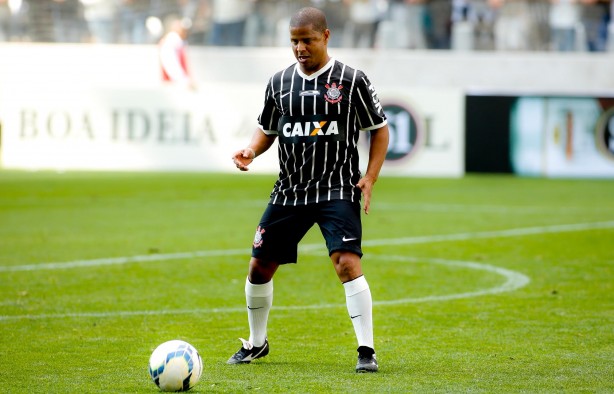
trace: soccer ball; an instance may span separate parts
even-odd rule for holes
[[[186,391],[193,387],[200,379],[202,372],[202,360],[197,350],[187,342],[179,340],[172,340],[161,344],[152,353],[149,360],[149,374],[154,383],[163,391]]]

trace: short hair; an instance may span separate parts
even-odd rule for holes
[[[299,10],[291,17],[290,22],[290,28],[293,28],[303,26],[312,25],[314,30],[322,33],[328,28],[325,14],[320,10],[316,8],[310,7],[304,7]]]

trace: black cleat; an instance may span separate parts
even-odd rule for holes
[[[242,364],[249,363],[253,360],[266,356],[269,352],[269,345],[267,339],[262,347],[255,347],[249,342],[242,338],[239,339],[243,342],[243,346],[227,361],[227,364]]]
[[[363,373],[378,372],[378,365],[375,354],[373,349],[364,346],[358,347],[358,361],[356,367],[356,373]]]

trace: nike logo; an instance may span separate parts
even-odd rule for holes
[[[358,317],[363,316],[359,314],[360,315],[350,316],[351,319],[354,319]]]
[[[291,94],[291,90],[290,92],[288,92],[284,94],[283,93],[280,97],[280,99],[285,97],[290,94]]]
[[[260,357],[261,354],[267,349],[268,345],[268,343],[265,343],[265,344],[259,352],[255,354],[250,354],[246,356],[246,357],[241,360],[244,362],[249,362],[254,360]]]
[[[343,236],[342,241],[345,242],[356,240],[358,238],[353,237],[355,238],[346,238],[346,236]]]
[[[263,309],[263,307],[253,307],[247,306],[248,309],[251,310]]]

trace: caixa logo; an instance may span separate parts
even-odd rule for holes
[[[597,122],[596,133],[596,140],[600,151],[606,155],[610,159],[614,160],[614,107],[613,107],[602,113]]]
[[[389,145],[386,157],[386,161],[396,161],[408,158],[414,154],[419,147],[423,144],[424,134],[422,127],[422,123],[411,109],[398,104],[387,103],[389,104],[383,104],[383,108],[388,120],[388,124],[390,135]]]

